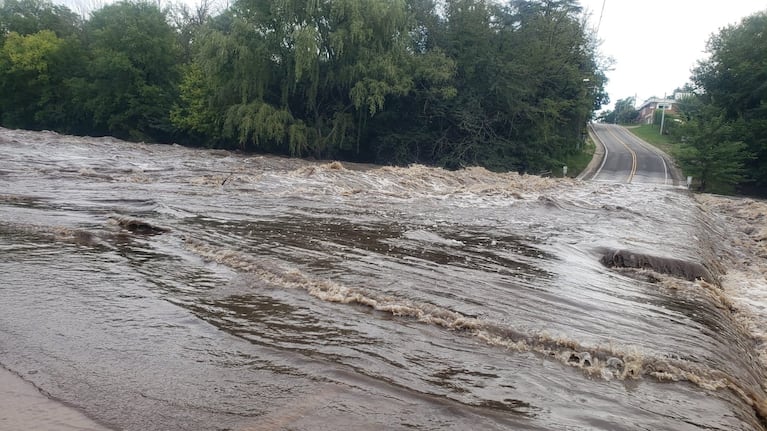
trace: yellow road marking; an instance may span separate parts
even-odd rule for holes
[[[607,128],[608,132],[619,142],[628,150],[632,157],[632,168],[626,182],[631,183],[636,172],[637,168],[637,156],[635,152],[622,140],[612,131],[612,128]]]

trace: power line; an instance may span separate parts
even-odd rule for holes
[[[605,7],[606,1],[607,0],[603,0],[603,3],[600,14],[597,27],[596,29],[596,33],[598,34],[602,19]]]

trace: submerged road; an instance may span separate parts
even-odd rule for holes
[[[0,128],[0,431],[96,430],[105,428],[124,431],[227,430],[547,431],[551,430],[766,431],[765,349],[756,343],[765,322],[731,310],[728,290],[692,279],[684,270],[706,264],[718,270],[717,256],[746,256],[732,244],[746,236],[712,246],[727,231],[724,217],[706,217],[690,194],[664,185],[571,181],[470,168],[454,171],[422,166],[376,167],[285,158]],[[644,179],[639,149],[629,150],[629,168],[618,181]],[[614,268],[624,258],[672,268],[656,277],[648,269]],[[761,272],[753,277],[734,271],[732,281],[760,294]],[[75,409],[56,409],[26,395],[37,389],[42,394]],[[607,158],[597,178],[621,170]],[[759,265],[755,256],[742,265]]]
[[[679,185],[681,181],[681,176],[675,168],[669,156],[639,138],[622,126],[607,124],[594,124],[592,129],[597,139],[604,149],[604,154],[601,162],[592,173],[587,174],[584,178],[596,181],[605,181],[629,183],[641,183]]]

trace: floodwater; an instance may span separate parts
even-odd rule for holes
[[[294,160],[232,153],[0,129],[0,364],[23,377],[53,399],[74,407],[101,425],[122,430],[450,430],[482,429],[579,430],[764,430],[766,413],[764,347],[754,334],[758,316],[739,309],[722,284],[727,269],[722,248],[736,246],[718,239],[726,221],[708,216],[685,190],[666,186],[593,183],[494,173],[475,168],[452,172],[418,166],[395,168]],[[741,270],[743,278],[760,276]]]

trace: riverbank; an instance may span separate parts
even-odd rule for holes
[[[93,421],[76,409],[51,399],[39,391],[35,386],[4,368],[0,367],[0,429],[7,431],[108,431],[109,429]]]

